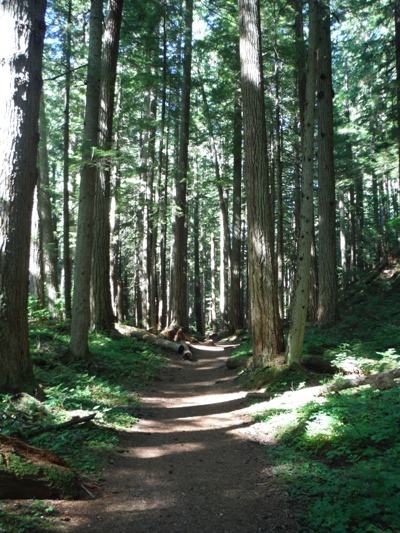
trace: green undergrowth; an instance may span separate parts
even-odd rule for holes
[[[41,500],[31,500],[25,501],[21,500],[11,504],[4,502],[0,502],[0,533],[6,532],[9,533],[42,533],[54,531],[59,525],[59,519],[56,511],[54,507]]]
[[[39,401],[28,395],[0,395],[0,420],[2,433],[22,440],[31,445],[53,451],[65,460],[83,481],[89,479],[93,482],[101,481],[104,467],[112,451],[118,446],[120,431],[129,430],[137,421],[136,416],[139,404],[138,393],[143,386],[151,381],[165,364],[166,360],[158,348],[129,337],[92,334],[90,340],[91,362],[71,363],[63,358],[69,342],[68,332],[61,327],[50,327],[35,323],[30,329],[31,351],[36,376],[46,395],[45,401]],[[0,531],[43,531],[37,524],[36,508],[25,504],[16,514],[8,504],[7,508],[0,508]],[[88,422],[57,429],[62,424],[77,416],[82,418],[95,413],[95,418]],[[49,426],[50,430],[35,436],[33,432]],[[39,516],[48,517],[48,513],[43,511]]]
[[[317,402],[313,401],[301,407],[265,410],[255,418],[265,422],[265,431],[274,433],[279,444],[265,449],[269,458],[275,466],[275,475],[288,486],[289,493],[294,502],[296,512],[301,531],[317,531],[321,533],[340,532],[362,533],[367,532],[397,533],[400,529],[400,391],[398,387],[384,391],[378,391],[365,387],[330,395]]]
[[[308,402],[290,403],[282,393],[269,401],[259,404],[255,420],[263,423],[263,431],[275,435],[276,444],[265,449],[269,459],[274,464],[277,480],[285,484],[292,499],[300,531],[324,533],[398,533],[400,528],[400,386],[381,391],[365,386],[344,390],[331,395],[310,398]],[[329,327],[307,329],[303,355],[311,354],[329,358],[338,373],[334,375],[314,375],[315,383],[310,383],[312,372],[290,374],[289,368],[275,369],[277,380],[263,383],[266,390],[296,390],[327,381],[346,378],[347,371],[366,375],[390,370],[400,365],[400,287],[386,282],[379,281],[366,288],[341,306],[341,321]]]

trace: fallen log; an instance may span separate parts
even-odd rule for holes
[[[0,499],[53,499],[78,498],[79,486],[76,475],[69,467],[65,461],[52,452],[31,446],[21,441],[5,435],[0,435]]]
[[[194,353],[193,348],[194,347],[189,348],[185,341],[180,341],[180,344],[183,348],[183,357],[184,359],[189,361],[194,362],[198,361],[197,355]]]
[[[180,354],[183,353],[184,349],[180,344],[168,340],[164,338],[159,337],[144,330],[139,330],[135,329],[130,332],[131,336],[140,340],[151,342],[164,348],[170,350],[174,351]]]
[[[326,392],[338,392],[350,388],[358,387],[364,385],[369,385],[374,388],[380,390],[384,390],[392,388],[397,384],[395,378],[400,378],[400,368],[391,371],[374,374],[367,376],[356,376],[349,379],[339,381],[323,386]]]
[[[164,339],[153,334],[146,333],[142,338],[144,341],[148,341],[153,343],[166,349],[168,349],[176,352],[180,354],[184,353],[184,349],[182,345],[178,343]]]
[[[287,404],[288,406],[299,405],[303,405],[311,401],[315,398],[329,394],[336,393],[346,389],[359,387],[364,385],[368,385],[379,390],[384,390],[392,388],[399,384],[394,380],[400,377],[400,367],[391,371],[374,374],[367,376],[354,376],[347,379],[339,380],[329,384],[310,387],[306,387],[296,391],[254,391],[247,393],[246,397],[254,399],[266,400],[270,400],[276,396],[280,396],[277,399],[277,404]],[[270,407],[275,407],[271,402]]]
[[[57,430],[62,429],[90,421],[94,419],[97,413],[93,413],[84,417],[74,416],[69,420],[65,422],[56,425],[52,425],[44,426],[34,430],[28,431],[23,434],[29,437],[36,436],[44,433]]]

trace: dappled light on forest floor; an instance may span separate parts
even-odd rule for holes
[[[215,358],[212,352],[206,353],[194,364],[172,355],[169,367],[162,371],[158,380],[142,394],[138,423],[128,431],[120,432],[120,452],[113,454],[104,475],[102,490],[95,499],[78,502],[65,502],[60,506],[70,519],[65,524],[64,533],[77,533],[87,531],[128,533],[149,531],[156,533],[190,531],[194,533],[212,532],[249,533],[284,531],[291,533],[296,531],[284,490],[276,484],[265,461],[263,449],[239,431],[253,424],[245,410],[252,402],[234,380],[234,373],[226,369],[224,362],[227,356]]]

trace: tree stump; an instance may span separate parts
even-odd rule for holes
[[[19,440],[0,434],[0,499],[73,499],[78,497],[79,487],[75,473],[70,469],[65,461],[52,452],[30,446]]]

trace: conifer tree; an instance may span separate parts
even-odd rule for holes
[[[248,221],[249,273],[250,306],[253,343],[253,367],[262,367],[284,349],[283,330],[279,315],[276,268],[274,259],[272,211],[269,187],[264,95],[263,68],[261,44],[260,9],[258,0],[239,0],[239,22],[242,96],[243,100],[244,147],[245,164],[244,171],[246,188]]]
[[[0,170],[0,374],[0,393],[27,392],[34,395],[38,388],[33,372],[28,340],[28,299],[29,257],[31,221],[34,191],[37,180],[38,125],[42,79],[42,58],[45,29],[45,0],[30,2],[21,0],[8,0],[0,4],[0,31],[2,38],[2,46],[0,52],[0,116],[2,127],[0,138],[0,150],[3,160]]]

